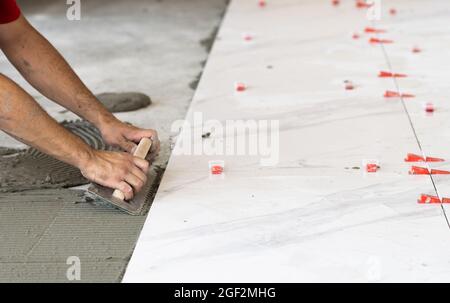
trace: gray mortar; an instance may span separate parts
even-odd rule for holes
[[[83,177],[78,169],[53,158],[33,148],[30,148],[23,151],[10,150],[8,155],[0,156],[0,193],[21,191],[34,189],[57,188],[67,188],[86,184],[89,182]],[[81,138],[92,147],[99,150],[112,150],[112,148],[104,143],[98,130],[91,124],[85,121],[64,121],[60,124]]]
[[[132,111],[147,107],[152,103],[150,97],[142,93],[132,92],[125,92],[123,93],[103,93],[96,95],[97,99],[110,111],[115,113],[118,112],[125,112]]]
[[[4,147],[0,147],[0,156],[6,156],[15,154],[19,153],[24,150],[22,149],[12,148]]]
[[[0,282],[41,282],[45,281],[68,282],[66,276],[67,266],[66,261],[69,256],[76,256],[80,258],[81,264],[81,282],[95,282],[99,281],[112,282],[119,280],[129,259],[136,241],[136,236],[145,220],[145,216],[130,216],[111,208],[83,202],[80,192],[69,190],[42,190],[17,193],[1,194],[0,199],[0,240],[2,244],[0,251]]]

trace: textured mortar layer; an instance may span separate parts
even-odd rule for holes
[[[33,189],[58,188],[66,188],[86,184],[89,182],[83,177],[78,169],[51,157],[33,148],[30,148],[23,151],[11,151],[5,155],[0,157],[0,193],[22,191]],[[61,123],[64,127],[82,139],[92,147],[98,150],[112,150],[112,148],[104,143],[99,132],[93,125],[88,122],[79,120],[77,121],[65,121]]]

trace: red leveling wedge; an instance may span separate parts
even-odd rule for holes
[[[443,170],[431,169],[431,174],[434,175],[450,175],[450,171]]]
[[[407,98],[414,98],[415,96],[416,95],[409,94],[403,93],[405,94],[399,94],[398,92],[390,91],[386,91],[384,95],[385,98],[400,98],[398,97]]]
[[[403,78],[408,76],[404,74],[392,73],[393,72],[380,71],[378,75],[378,77],[383,78]]]
[[[430,157],[423,158],[422,156],[411,153],[408,153],[405,159],[403,160],[406,162],[445,162],[445,160],[440,158]]]
[[[387,30],[378,29],[371,27],[366,27],[364,31],[367,33],[385,33],[386,31]]]
[[[421,195],[418,201],[419,204],[438,204],[443,203],[447,204],[450,203],[450,198],[442,198],[442,201],[440,200],[438,196],[431,195],[425,194],[421,194]]]
[[[374,4],[370,3],[367,3],[363,0],[357,0],[355,4],[357,8],[369,8]]]
[[[430,175],[430,170],[429,172],[428,168],[420,167],[416,166],[412,166],[409,171],[409,174],[414,175]]]
[[[421,195],[418,201],[419,204],[430,204],[441,203],[441,200],[436,196],[425,194],[421,194]]]
[[[370,38],[369,41],[370,43],[375,44],[389,44],[394,42],[393,40],[383,39],[374,38]]]

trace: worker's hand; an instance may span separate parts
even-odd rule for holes
[[[132,199],[135,193],[139,192],[147,181],[147,176],[149,165],[148,161],[135,157],[128,153],[122,152],[115,152],[94,150],[89,158],[80,167],[81,172],[84,177],[98,184],[111,188],[120,190],[124,195],[126,200]]]
[[[121,149],[130,153],[133,153],[138,144],[142,138],[150,138],[152,141],[152,146],[150,151],[147,156],[146,160],[152,161],[158,155],[160,148],[160,143],[157,132],[151,129],[142,129],[122,122],[118,120],[113,121],[103,125],[100,129],[103,138],[107,144],[117,147],[121,148]]]

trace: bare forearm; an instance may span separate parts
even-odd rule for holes
[[[0,74],[0,129],[19,139],[23,142],[40,150],[60,160],[77,167],[82,167],[84,163],[90,159],[92,152],[90,147],[79,138],[71,133],[61,126],[44,111],[34,99],[8,78]]]
[[[7,57],[26,79],[33,86],[44,95],[92,123],[100,128],[105,124],[115,119],[113,115],[101,104],[83,83],[64,59],[54,47],[42,36],[22,17],[16,23],[20,35],[15,37],[14,42],[6,43],[2,48]]]
[[[45,112],[33,98],[9,79],[0,74],[0,129],[24,142],[60,160],[78,167],[86,178],[101,185],[120,190],[124,193],[126,199],[131,199],[134,193],[139,191],[146,182],[149,162],[133,156],[129,153],[121,152],[95,151],[79,138],[62,127]],[[14,65],[27,80],[31,84],[44,95],[94,124],[99,128],[105,141],[110,145],[119,147],[131,153],[138,142],[143,138],[153,138],[154,153],[159,151],[159,142],[156,131],[152,130],[140,129],[117,120],[95,97],[86,87],[54,47],[31,26],[24,18],[20,17],[17,21],[6,24],[0,24],[0,48]]]

